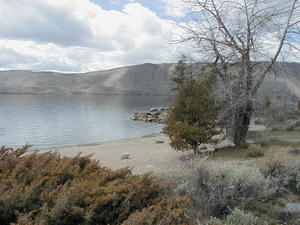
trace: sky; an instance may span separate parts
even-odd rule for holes
[[[39,71],[48,70],[66,72],[83,72],[101,70],[130,65],[146,63],[160,63],[177,62],[179,54],[174,46],[169,43],[172,38],[173,21],[178,21],[183,15],[180,6],[180,0],[0,0],[0,70],[16,69]]]
[[[0,70],[21,70],[44,71],[77,72],[99,71],[118,67],[148,63],[162,63],[177,62],[182,52],[189,54],[193,47],[189,50],[186,46],[182,47],[170,44],[175,39],[176,29],[174,22],[180,22],[184,21],[186,14],[182,5],[182,0],[0,0]],[[269,38],[267,33],[264,40],[266,48],[264,52],[272,54],[276,46],[276,42]],[[300,58],[289,60],[300,62]]]

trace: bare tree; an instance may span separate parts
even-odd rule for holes
[[[233,140],[236,145],[241,145],[245,144],[247,134],[253,110],[253,105],[256,94],[266,76],[270,71],[275,63],[288,52],[292,54],[299,50],[300,37],[299,34],[300,12],[299,0],[183,0],[188,12],[185,22],[178,22],[176,25],[182,30],[175,43],[190,43],[193,49],[194,56],[201,57],[202,61],[206,62],[210,70],[219,77],[221,82],[223,99],[228,131]]]

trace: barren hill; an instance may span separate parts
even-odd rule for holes
[[[174,94],[169,90],[173,87],[170,78],[172,77],[175,64],[143,64],[141,65],[131,66],[96,72],[80,73],[67,74],[54,72],[37,72],[17,70],[7,71],[0,71],[0,93],[13,94],[65,94],[108,94],[131,95],[170,95]],[[263,86],[263,95],[275,96],[287,94],[296,98],[300,98],[300,64],[296,63],[281,63],[275,68],[276,76],[273,73],[269,75]]]

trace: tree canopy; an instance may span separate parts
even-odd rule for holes
[[[220,132],[217,128],[218,124],[217,120],[218,114],[218,106],[212,95],[212,89],[216,79],[212,76],[209,76],[204,78],[201,82],[194,80],[189,80],[180,88],[174,105],[170,110],[167,120],[167,124],[163,131],[170,137],[171,142],[170,145],[176,150],[185,151],[193,149],[195,154],[198,152],[198,148],[201,144],[214,143],[211,137],[220,133]]]

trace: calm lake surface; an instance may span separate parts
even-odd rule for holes
[[[161,132],[163,125],[151,123],[136,122],[129,119],[135,111],[142,111],[150,107],[162,107],[169,106],[172,101],[170,97],[163,96],[88,96],[76,95],[72,96],[66,95],[10,95],[0,94],[0,145],[15,147],[21,146],[27,143],[33,145],[33,148],[42,148],[56,146],[83,144],[104,141],[136,137]]]

